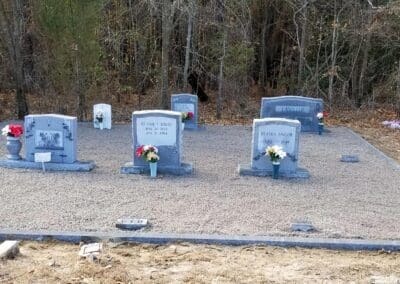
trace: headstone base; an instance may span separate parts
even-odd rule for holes
[[[45,163],[45,171],[67,171],[86,172],[90,171],[96,167],[94,161],[77,161],[73,163]],[[15,168],[34,169],[38,169],[42,170],[42,163],[37,163],[24,160],[16,160],[0,159],[0,167],[7,168]]]
[[[192,125],[192,127],[185,125],[185,129],[183,130],[187,131],[185,130],[192,131],[205,131],[206,129],[207,128],[203,125],[197,125],[197,127],[193,127]]]
[[[158,166],[157,171],[157,172],[161,174],[182,175],[188,175],[192,174],[193,170],[193,165],[190,163],[182,163],[180,167],[162,167]],[[150,173],[150,169],[148,165],[142,166],[134,166],[132,162],[128,162],[123,166],[121,167],[120,172],[122,174],[148,174]]]
[[[248,165],[239,165],[238,169],[239,175],[248,176],[262,176],[260,177],[272,176],[273,173],[272,170],[268,171],[264,170],[253,169]],[[280,171],[279,176],[283,178],[290,178],[307,179],[311,176],[308,170],[301,168],[296,168],[298,169],[294,172],[288,172],[290,173],[285,172],[281,172]]]

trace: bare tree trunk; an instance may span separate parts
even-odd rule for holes
[[[169,0],[163,0],[162,5],[162,64],[161,87],[161,108],[166,109],[168,108],[168,98],[169,76],[169,58],[170,40],[170,36],[172,28],[172,23],[175,3],[173,3]]]
[[[398,118],[400,119],[400,62],[399,60],[398,67],[397,81],[396,88],[396,94],[395,105],[395,109],[397,117]]]
[[[226,29],[224,26],[224,0],[218,0],[217,3],[218,10],[217,15],[217,22],[221,25],[222,29],[222,54],[220,58],[219,72],[218,81],[218,92],[216,108],[216,115],[217,119],[221,119],[222,110],[222,106],[223,98],[222,100],[223,93],[224,67],[224,62],[226,51]]]
[[[329,105],[332,106],[333,100],[333,85],[337,70],[336,69],[337,54],[338,28],[338,20],[337,5],[336,0],[334,2],[334,18],[332,34],[331,52],[330,57],[331,64],[330,65],[330,69],[328,73],[329,75],[328,97]]]
[[[135,81],[138,94],[138,106],[140,110],[142,107],[142,97],[145,93],[145,81],[146,79],[144,75],[144,65],[145,49],[144,44],[142,40],[136,38],[134,45],[134,53],[135,61],[134,63]],[[138,24],[141,19],[139,19],[140,11],[136,11],[134,14],[134,9],[133,5],[132,0],[129,0],[128,4],[129,6],[131,21],[131,27],[135,34],[139,34]]]
[[[357,106],[361,106],[362,99],[364,95],[365,89],[365,75],[367,70],[368,64],[368,60],[369,52],[371,44],[371,33],[368,29],[371,23],[372,17],[372,10],[371,6],[369,6],[367,18],[367,22],[364,25],[364,30],[367,34],[366,33],[365,43],[364,47],[363,52],[361,67],[359,81],[359,90],[357,98]]]
[[[264,14],[264,18],[261,37],[261,65],[260,80],[260,84],[263,89],[266,85],[267,79],[267,50],[266,43],[267,29],[269,21],[268,12],[269,5],[265,5]]]
[[[82,87],[82,80],[83,80],[82,76],[82,72],[80,72],[80,67],[78,51],[79,52],[77,49],[75,56],[76,56],[75,61],[75,81],[74,79],[75,87],[75,91],[77,94],[77,112],[78,120],[81,121],[85,121],[87,113],[86,108],[86,97]]]
[[[190,61],[191,46],[192,40],[192,32],[194,19],[196,12],[196,5],[195,1],[190,1],[188,7],[188,22],[187,33],[186,44],[185,53],[184,74],[183,85],[186,90],[188,83],[188,73]]]
[[[285,45],[285,39],[282,40],[281,49],[281,53],[279,67],[278,75],[278,79],[282,79],[284,71],[285,59],[286,48]]]
[[[321,22],[319,28],[319,35],[318,40],[319,42],[318,47],[318,51],[316,60],[315,75],[315,87],[316,97],[319,97],[319,71],[320,73],[319,67],[319,63],[321,50],[322,44],[322,19],[321,17]]]
[[[224,67],[224,61],[226,53],[226,35],[224,35],[223,44],[223,48],[222,46],[223,53],[220,59],[219,73],[218,80],[218,94],[217,101],[216,116],[219,120],[221,117],[222,110],[223,94],[223,89],[224,71],[223,73]]]
[[[307,23],[308,17],[307,19],[308,7],[308,0],[304,0],[303,5],[303,11],[302,15],[303,19],[302,26],[301,36],[299,48],[299,66],[297,84],[297,89],[299,92],[302,88],[302,80],[305,62],[305,48],[307,32]]]
[[[16,0],[4,3],[4,1],[0,1],[0,37],[6,44],[9,57],[12,63],[12,70],[14,77],[14,81],[16,93],[16,99],[17,115],[18,119],[23,119],[28,113],[28,105],[24,87],[25,77],[23,66],[22,43],[25,30],[24,2],[25,0]],[[7,14],[6,5],[11,6],[12,19],[11,20]]]

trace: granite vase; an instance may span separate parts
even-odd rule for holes
[[[22,144],[19,137],[18,138],[9,136],[7,136],[7,140],[6,147],[9,153],[7,156],[8,159],[13,160],[20,160],[21,158],[21,156],[19,154],[21,150],[22,146]]]

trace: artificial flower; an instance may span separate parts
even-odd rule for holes
[[[17,124],[9,124],[11,125],[6,125],[2,130],[2,135],[7,136],[18,138],[19,137],[23,134],[23,128],[21,125]]]

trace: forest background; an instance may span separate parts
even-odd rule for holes
[[[115,120],[129,120],[133,109],[169,108],[169,96],[174,93],[192,92],[186,81],[190,74],[196,74],[202,87],[209,96],[209,101],[202,106],[209,117],[238,119],[258,117],[261,97],[289,94],[323,98],[329,111],[352,111],[382,107],[393,114],[400,115],[400,1],[377,0],[137,0],[1,0],[0,6],[0,119],[22,118],[29,113],[59,113],[73,115],[83,121],[92,119],[92,103],[104,102],[112,104]]]

